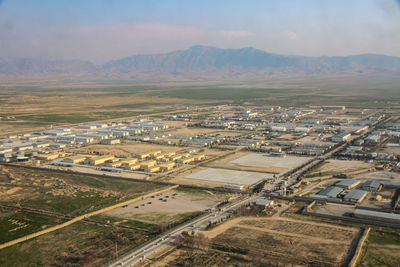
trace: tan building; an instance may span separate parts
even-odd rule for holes
[[[145,170],[145,171],[151,167],[155,166],[156,165],[156,161],[154,160],[150,160],[148,161],[144,161],[140,163],[140,165],[141,169]]]
[[[144,171],[152,173],[159,172],[160,171],[160,167],[158,166],[152,166],[154,167],[150,167],[146,170]]]
[[[59,157],[59,153],[52,153],[50,154],[38,154],[37,157],[38,159],[45,160],[53,160],[58,158]]]
[[[102,156],[97,156],[86,160],[86,163],[90,165],[98,165],[106,163],[108,161],[112,161],[114,159],[114,155],[104,155]]]
[[[175,163],[174,162],[170,162],[168,163],[160,164],[159,167],[160,167],[160,171],[167,171],[171,170],[175,167]]]
[[[123,165],[127,165],[128,166],[136,164],[138,161],[138,159],[136,158],[131,158],[133,159],[129,159],[121,161],[122,166]]]
[[[133,171],[138,170],[142,167],[141,166],[140,164],[136,164],[136,165],[127,166],[127,169],[129,169]]]
[[[76,155],[78,156],[74,156],[67,158],[63,160],[64,162],[73,163],[81,163],[85,161],[89,156],[90,155]]]

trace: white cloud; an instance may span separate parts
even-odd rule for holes
[[[300,39],[297,33],[290,31],[286,31],[284,33],[283,31],[283,35],[288,39],[293,40],[298,40]]]

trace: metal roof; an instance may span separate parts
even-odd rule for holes
[[[363,184],[362,187],[365,188],[374,188],[378,189],[381,184],[379,181],[373,180],[369,180]]]
[[[355,179],[347,179],[343,180],[337,183],[336,186],[345,187],[349,187],[351,186],[359,183],[359,180]]]
[[[317,194],[322,195],[333,198],[336,198],[338,194],[340,194],[343,190],[343,188],[335,186],[330,186]]]
[[[368,192],[363,190],[355,189],[353,189],[349,191],[344,197],[344,199],[350,199],[359,200],[363,198]]]
[[[387,219],[396,220],[400,221],[400,214],[388,213],[384,212],[380,212],[368,210],[362,209],[355,209],[354,214],[355,215],[374,217],[383,219]]]

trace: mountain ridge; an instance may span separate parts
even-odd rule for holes
[[[25,77],[56,77],[61,76],[75,78],[87,78],[102,77],[110,79],[126,79],[133,80],[152,79],[156,80],[165,79],[197,79],[243,77],[250,75],[252,77],[264,77],[280,75],[292,76],[305,75],[360,74],[365,73],[378,75],[383,73],[396,75],[400,75],[400,57],[375,54],[361,54],[346,56],[325,56],[315,57],[291,55],[284,55],[271,53],[251,47],[246,47],[238,49],[225,49],[208,46],[195,45],[186,50],[178,50],[166,53],[140,55],[135,55],[109,61],[101,65],[97,65],[85,60],[47,60],[27,58],[16,58],[0,57],[0,77],[12,77],[16,78]]]

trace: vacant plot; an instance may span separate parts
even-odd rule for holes
[[[306,157],[294,157],[296,156],[277,157],[262,153],[252,153],[240,152],[224,158],[208,163],[207,166],[211,167],[231,169],[238,170],[242,170],[263,172],[272,173],[281,173],[301,165],[312,158]]]
[[[337,160],[331,159],[326,161],[321,165],[321,166],[311,173],[308,175],[312,175],[317,173],[323,175],[329,175],[347,172],[355,171],[363,169],[371,168],[372,165],[363,161],[353,160]]]
[[[212,168],[207,169],[188,175],[184,177],[190,179],[202,180],[220,183],[236,184],[249,186],[254,184],[264,179],[272,177],[272,175],[268,174],[255,172],[239,171],[222,169]]]
[[[0,166],[0,180],[2,184],[0,188],[0,192],[1,196],[0,203],[7,204],[16,205],[66,214],[75,216],[99,209],[137,196],[162,187],[163,186],[146,183],[125,181],[110,178],[89,176],[82,174],[56,172],[51,170],[42,170],[20,167]]]
[[[146,234],[129,229],[114,229],[110,227],[96,225],[79,222],[51,233],[46,234],[31,240],[0,250],[0,266],[96,266],[115,257],[116,249],[118,254],[122,253],[128,249],[138,245],[152,237]]]
[[[220,193],[216,194],[211,192],[196,190],[180,189],[178,190],[172,190],[163,194],[136,202],[128,206],[115,209],[105,213],[105,215],[116,218],[133,220],[147,223],[156,224],[176,223],[199,214],[199,213],[226,199],[229,195]]]
[[[359,230],[355,228],[334,226],[333,225],[283,218],[276,219],[272,217],[268,218],[238,218],[221,225],[211,231],[203,233],[211,239],[212,247],[221,251],[252,257],[256,260],[260,258],[272,264],[292,264],[326,266],[340,266],[343,262],[346,256],[351,243]]]

